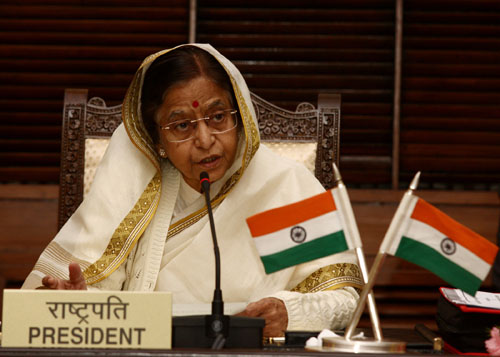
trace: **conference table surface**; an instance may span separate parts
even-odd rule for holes
[[[256,357],[261,356],[265,357],[274,356],[303,356],[305,357],[333,355],[338,356],[352,356],[352,353],[336,352],[319,352],[309,351],[299,348],[279,348],[255,350],[249,349],[245,350],[231,349],[218,350],[202,349],[183,349],[161,350],[135,350],[113,349],[70,349],[34,348],[0,348],[0,356],[13,356],[17,357],[24,356],[85,356],[89,357],[106,356],[145,357],[181,357],[224,356],[230,357],[241,356]],[[429,356],[433,351],[423,352],[413,352],[409,351],[404,354],[389,353],[383,356]],[[355,356],[374,356],[374,354],[364,353],[359,353]],[[449,354],[438,354],[441,356],[446,356]]]
[[[0,357],[13,356],[84,356],[92,357],[103,356],[148,357],[178,357],[225,356],[229,357],[240,356],[256,357],[261,356],[323,356],[327,355],[352,356],[352,353],[338,352],[326,352],[310,351],[300,347],[273,346],[265,346],[261,349],[227,349],[219,350],[184,348],[176,348],[169,350],[122,349],[96,349],[74,348],[16,348],[0,347]],[[407,342],[407,352],[402,355],[421,356],[427,356],[431,354],[438,354],[442,356],[449,355],[445,352],[437,352],[432,349],[432,344],[414,330],[408,329],[383,329],[384,339],[395,339]],[[359,353],[355,356],[372,356],[375,354],[363,353]],[[384,356],[400,356],[403,354],[395,353],[388,353]]]

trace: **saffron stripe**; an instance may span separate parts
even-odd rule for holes
[[[479,278],[484,279],[490,270],[491,266],[486,262],[469,250],[458,243],[454,242],[455,246],[455,251],[449,255],[443,252],[443,247],[441,246],[443,239],[447,238],[444,234],[423,222],[411,219],[407,230],[403,235],[426,245],[435,250],[456,264],[461,266],[464,269],[470,272]]]
[[[323,193],[298,202],[263,212],[250,217],[246,220],[252,236],[257,237],[271,233],[300,223],[332,211],[336,210],[335,203],[331,191],[327,191]]]
[[[427,224],[438,230],[446,236],[466,248],[491,265],[493,264],[498,250],[497,246],[483,237],[457,222],[438,209],[421,199],[419,199],[416,205],[411,217]]]
[[[253,240],[260,256],[270,255],[296,246],[298,244],[291,239],[291,232],[293,228],[299,226],[305,229],[306,235],[305,239],[302,244],[342,230],[339,220],[338,211],[334,211],[311,219],[298,225],[290,227],[262,236],[253,238]]]
[[[425,268],[437,275],[450,284],[474,296],[483,281],[460,266],[451,261],[437,251],[426,245],[413,239],[403,236],[395,255]]]
[[[343,231],[340,231],[314,240],[310,242],[304,243],[289,249],[271,255],[261,256],[264,267],[267,274],[295,265],[306,262],[329,255],[347,250],[348,248]]]

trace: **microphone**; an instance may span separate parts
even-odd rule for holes
[[[207,172],[203,171],[200,175],[200,181],[205,198],[210,225],[215,257],[215,285],[214,296],[212,304],[212,315],[223,315],[224,311],[223,306],[222,292],[220,286],[220,254],[216,235],[215,226],[212,210],[211,202],[210,197],[210,183],[209,176]]]
[[[220,254],[216,235],[215,226],[210,197],[210,182],[208,173],[204,171],[200,173],[200,181],[205,198],[210,225],[214,251],[215,259],[215,286],[212,304],[212,315],[207,320],[207,337],[216,338],[214,342],[213,348],[218,349],[216,345],[224,346],[227,337],[229,321],[228,316],[224,316],[224,307],[221,288],[220,290]]]
[[[179,316],[172,319],[173,327],[172,344],[174,348],[181,347],[211,347],[212,349],[231,348],[262,348],[263,330],[265,323],[265,319],[259,318],[224,315],[224,306],[220,284],[221,277],[220,264],[220,254],[216,235],[215,226],[210,197],[210,182],[208,173],[202,172],[200,175],[200,182],[205,198],[214,249],[215,263],[215,286],[212,304],[212,315]]]

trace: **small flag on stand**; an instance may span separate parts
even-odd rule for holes
[[[397,256],[421,266],[437,275],[452,285],[474,296],[482,282],[486,277],[493,263],[498,252],[498,247],[494,244],[466,227],[457,222],[435,207],[416,196],[408,196],[407,207],[403,212],[398,209],[391,223],[399,221],[398,229],[391,231],[391,226],[380,248],[381,252]]]
[[[267,274],[295,265],[361,246],[361,240],[350,237],[344,227],[344,217],[336,205],[339,199],[337,189],[333,189],[323,193],[298,202],[263,212],[247,218],[247,223],[265,268]]]

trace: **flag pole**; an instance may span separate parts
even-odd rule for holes
[[[344,335],[346,340],[350,340],[352,338],[354,331],[358,324],[366,303],[367,295],[372,293],[372,289],[374,284],[375,278],[379,270],[386,255],[385,253],[381,253],[379,252],[376,256],[375,260],[369,274],[368,279],[362,291],[359,299],[358,304],[351,319],[350,323]]]
[[[363,280],[366,285],[368,282],[368,270],[366,264],[365,257],[362,248],[360,247],[361,241],[355,219],[346,188],[344,184],[340,173],[335,163],[333,163],[334,181],[339,193],[341,210],[345,215],[346,225],[347,234],[359,243],[355,249]],[[373,333],[375,337],[380,342],[383,338],[373,293],[370,288],[367,298]],[[346,334],[346,339],[348,339]]]
[[[368,277],[368,281],[362,290],[358,304],[347,330],[344,336],[346,340],[351,339],[354,331],[358,324],[360,318],[365,306],[368,294],[371,293],[377,275],[381,267],[386,255],[385,246],[387,246],[386,241],[392,242],[400,228],[403,221],[403,213],[406,212],[410,199],[413,194],[413,191],[417,189],[420,176],[420,172],[417,172],[411,183],[409,188],[405,193],[398,208],[385,236],[380,248],[376,256]]]

